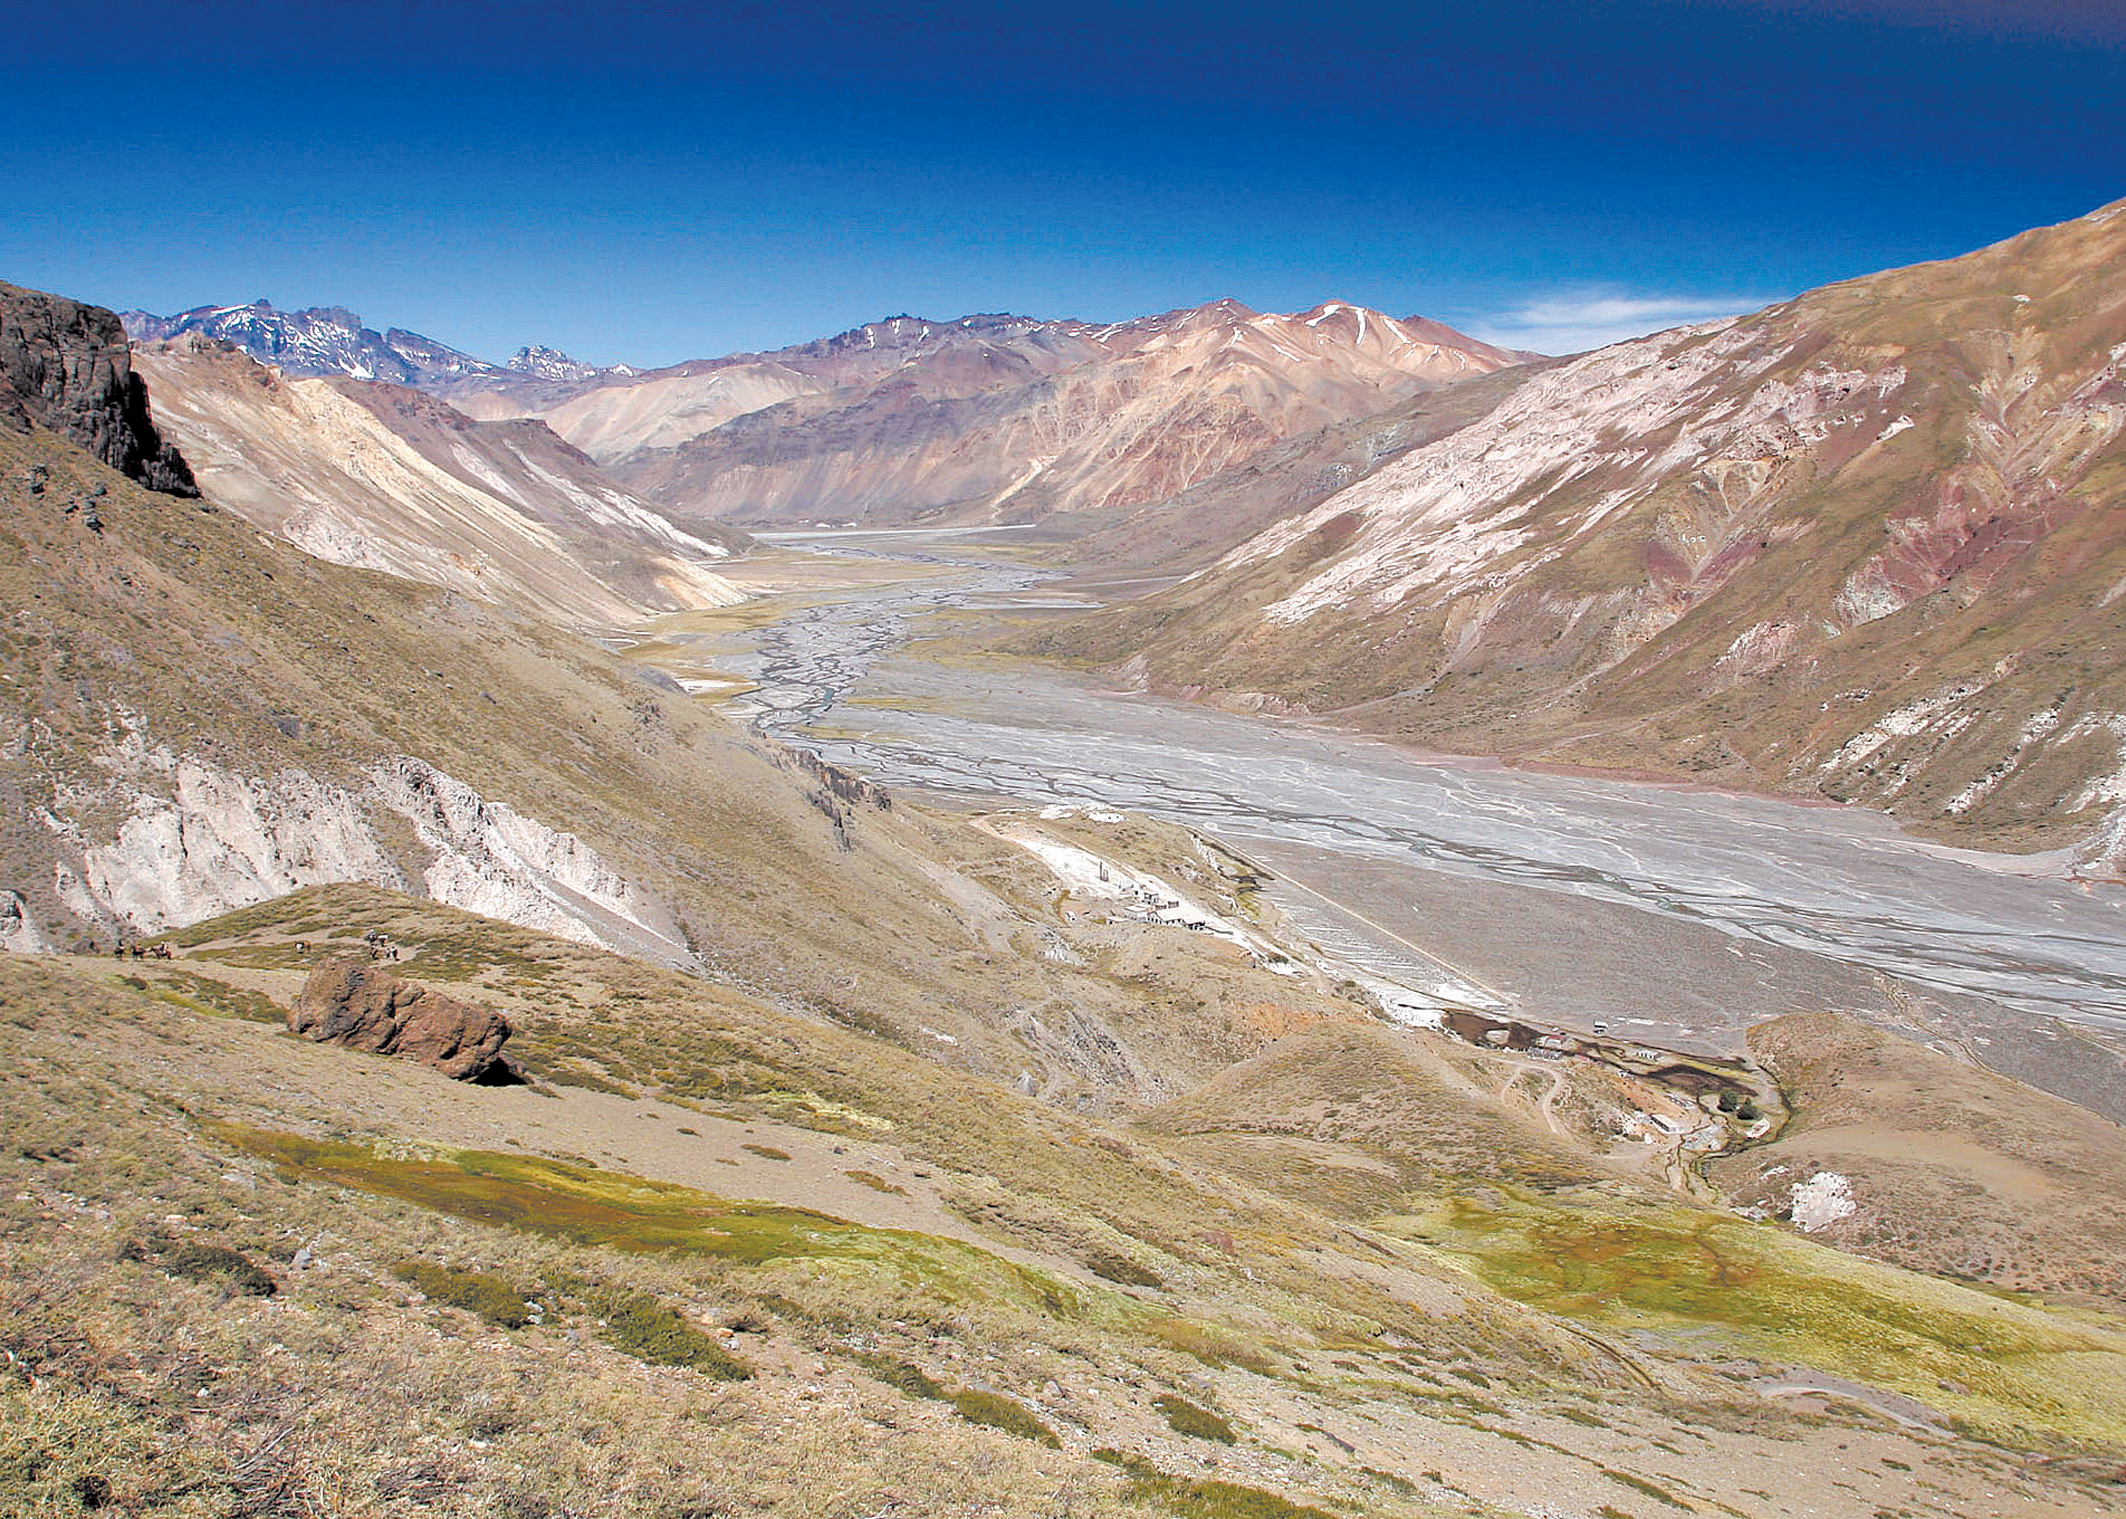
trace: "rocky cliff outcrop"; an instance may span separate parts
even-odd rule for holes
[[[199,495],[190,467],[175,446],[163,441],[150,415],[146,384],[132,369],[126,335],[115,313],[60,297],[0,284],[0,425],[20,432],[38,424],[79,444],[104,463],[153,490],[185,498]]]
[[[506,1019],[492,1009],[454,998],[421,983],[401,979],[395,972],[362,956],[350,955],[328,958],[312,972],[287,1019],[289,1029],[313,1041],[414,1060],[453,1079],[488,1085],[508,1084],[522,1078],[500,1052],[513,1033]]]

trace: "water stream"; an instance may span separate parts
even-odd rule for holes
[[[1389,744],[1300,724],[1240,716],[1110,690],[1064,673],[925,658],[907,646],[926,613],[1004,598],[1037,605],[1042,575],[942,535],[877,534],[806,540],[813,550],[909,561],[923,576],[848,592],[747,636],[748,650],[717,657],[760,684],[743,706],[762,730],[886,783],[1027,804],[1091,803],[1146,811],[1246,845],[1253,839],[1303,846],[1327,859],[1504,882],[1598,899],[1758,941],[2079,1022],[2126,1028],[2126,891],[2044,875],[2045,862],[1951,851],[1907,836],[1876,813],[1426,758]]]

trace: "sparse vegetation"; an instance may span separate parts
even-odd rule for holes
[[[1154,1405],[1164,1415],[1168,1425],[1173,1431],[1187,1437],[1208,1440],[1229,1445],[1236,1443],[1238,1435],[1231,1423],[1214,1412],[1177,1395],[1167,1394],[1154,1399]]]
[[[450,1267],[410,1257],[393,1265],[393,1275],[419,1289],[427,1298],[472,1312],[488,1323],[507,1329],[519,1329],[533,1321],[533,1312],[522,1289],[500,1277],[466,1268]]]
[[[1680,1499],[1658,1484],[1626,1472],[1604,1466],[1601,1474],[1613,1481],[1630,1488],[1671,1508],[1692,1512],[1692,1505]]]
[[[1333,1515],[1317,1507],[1297,1503],[1268,1490],[1217,1480],[1197,1480],[1166,1474],[1142,1458],[1109,1448],[1094,1450],[1093,1457],[1122,1468],[1130,1477],[1132,1488],[1141,1495],[1157,1499],[1168,1511],[1185,1519],[1337,1519]]]
[[[203,1281],[220,1281],[236,1292],[257,1296],[272,1296],[278,1289],[273,1276],[240,1251],[212,1243],[189,1242],[174,1247],[161,1257],[161,1263],[171,1274]]]
[[[287,1436],[295,1473],[361,1432],[377,1452],[359,1486],[381,1512],[507,1513],[529,1493],[561,1506],[628,1480],[659,1503],[709,1500],[681,1474],[713,1469],[747,1492],[830,1494],[916,1493],[938,1513],[977,1494],[1009,1513],[1040,1492],[1076,1519],[1304,1519],[1358,1512],[1398,1519],[1436,1510],[1413,1492],[1422,1444],[1401,1463],[1329,1413],[1352,1397],[1397,1406],[1413,1431],[1448,1427],[1525,1465],[1564,1453],[1575,1427],[1651,1442],[1683,1419],[1706,1450],[1658,1479],[1677,1501],[1694,1501],[1731,1440],[1825,1441],[1837,1433],[1718,1387],[1685,1414],[1639,1389],[1629,1358],[1675,1356],[1670,1376],[1695,1376],[1700,1356],[1771,1346],[1750,1316],[1784,1314],[1790,1286],[1845,1258],[1784,1232],[1584,1183],[1543,1152],[1525,1180],[1495,1155],[1461,1210],[1371,1136],[1404,1134],[1406,1109],[1379,1100],[1383,1060],[1341,1096],[1309,1155],[1352,1154],[1389,1179],[1396,1215],[1344,1213],[1357,1191],[1312,1210],[1267,1190],[1296,1150],[1248,1148],[1279,1135],[1171,1134],[1168,1118],[1112,1129],[1004,1096],[958,1101],[965,1081],[821,1022],[746,1023],[720,998],[574,947],[518,941],[515,957],[556,956],[542,980],[547,1029],[593,1046],[605,1034],[597,985],[626,991],[623,1062],[653,1085],[699,1047],[694,1029],[781,1062],[772,1090],[863,1101],[865,1148],[938,1183],[959,1212],[1061,1266],[1142,1246],[1187,1283],[1187,1316],[953,1239],[859,1226],[797,1208],[739,1203],[631,1173],[632,1138],[674,1133],[669,1120],[612,1126],[598,1166],[523,1150],[453,1150],[423,1118],[455,1109],[484,1135],[499,1115],[565,1111],[536,1093],[509,1110],[482,1092],[400,1101],[379,1085],[364,1100],[373,1133],[312,1137],[342,1119],[305,1096],[332,1053],[141,999],[105,974],[87,994],[57,970],[0,961],[0,1034],[36,1055],[0,1069],[0,1161],[14,1187],[105,1198],[153,1173],[173,1239],[210,1239],[265,1261],[321,1237],[326,1269],[289,1271],[283,1287],[305,1316],[252,1320],[249,1300],[188,1291],[178,1303],[216,1376],[172,1363],[173,1407],[257,1409],[226,1456],[195,1446],[203,1470],[222,1470],[274,1434],[273,1380],[295,1378],[332,1413],[331,1439]],[[1970,1389],[1979,1411],[2033,1406],[2034,1368],[2068,1367],[2061,1388],[2105,1365],[2101,1326],[2048,1321],[2084,1346],[2016,1339],[1952,1314],[1938,1331],[2004,1363]],[[118,1089],[146,1041],[193,1113],[229,1115],[202,1129],[172,1111],[42,1089],[14,1074],[39,1062]],[[124,1263],[107,1244],[94,1275],[101,1345],[146,1345],[159,1255]],[[1,1265],[0,1346],[63,1345],[64,1315],[23,1304],[21,1270]],[[445,1274],[432,1303],[492,1306],[532,1317],[503,1342],[447,1310],[408,1305],[392,1263]],[[1162,1471],[1141,1456],[1101,1469],[1065,1449],[1070,1429],[1159,1452],[1184,1438],[1217,1470]],[[1296,1452],[1259,1444],[1220,1409],[1255,1409],[1259,1389],[1294,1408],[1285,1426],[1321,1434]],[[1603,1352],[1612,1324],[1717,1333],[1704,1350]],[[1365,1037],[1308,1034],[1334,1072],[1367,1070]],[[43,1270],[101,1226],[32,1224]],[[1254,1113],[1313,1090],[1273,1057]],[[1915,1280],[1887,1274],[1873,1323],[1894,1335]],[[800,1479],[788,1421],[798,1406],[822,1431]],[[720,1108],[773,1140],[782,1103]],[[2028,1416],[1976,1426],[2029,1444],[2044,1433]],[[1510,1297],[1585,1321],[1585,1338],[1512,1306]],[[423,1429],[462,1443],[453,1467],[414,1439]],[[1866,1305],[1833,1286],[1829,1329]],[[1371,1283],[1456,1296],[1415,1307]],[[1448,1113],[1418,1113],[1417,1133],[1453,1136]],[[1552,1419],[1547,1441],[1518,1425],[1529,1412]],[[843,1073],[860,1056],[870,1061],[864,1088]],[[707,1170],[701,1140],[674,1149]],[[1909,1300],[1920,1317],[1947,1300]]]

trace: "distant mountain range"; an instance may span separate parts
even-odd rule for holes
[[[506,365],[491,364],[399,328],[379,334],[339,307],[284,313],[266,304],[200,308],[169,318],[126,313],[127,330],[141,343],[183,336],[228,343],[290,375],[388,381],[438,393],[480,420],[537,416],[623,481],[690,524],[722,520],[758,524],[1032,521],[1063,513],[1086,523],[1170,496],[1287,438],[1376,413],[1414,395],[1534,357],[1490,346],[1423,318],[1399,319],[1342,301],[1294,315],[1263,314],[1225,300],[1114,325],[985,313],[942,323],[903,315],[781,350],[698,360],[657,370],[587,366],[549,348],[524,348]]]
[[[607,374],[629,375],[625,366],[605,371],[546,347],[524,347],[505,366],[489,363],[417,333],[394,327],[380,333],[364,325],[361,316],[338,306],[282,311],[262,298],[245,305],[199,307],[167,317],[136,310],[120,314],[127,334],[134,342],[149,343],[194,336],[233,345],[255,359],[298,377],[350,377],[444,392],[471,382],[505,383],[516,380],[577,382]]]
[[[1261,315],[1231,300],[1107,326],[987,314],[941,323],[903,316],[772,354],[743,355],[586,384],[565,395],[532,400],[510,385],[462,402],[478,416],[529,409],[623,480],[680,516],[759,525],[1065,522],[1076,525],[1173,495],[1281,440],[1385,409],[1414,394],[1511,365],[1525,358],[1420,319],[1401,320],[1339,301],[1296,315]]]

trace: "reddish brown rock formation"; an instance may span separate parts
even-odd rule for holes
[[[315,1041],[415,1060],[452,1078],[483,1084],[503,1084],[519,1079],[514,1068],[499,1052],[513,1032],[505,1019],[492,1009],[456,999],[425,985],[400,979],[395,972],[357,956],[341,956],[326,960],[313,971],[287,1020],[291,1030]]]

